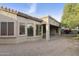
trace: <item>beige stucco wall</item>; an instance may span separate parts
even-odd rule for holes
[[[59,28],[59,22],[56,21],[50,18],[49,17],[49,21],[51,25],[58,26]]]
[[[0,10],[0,22],[14,22],[14,36],[0,36],[0,44],[9,44],[13,43],[11,44],[17,43],[29,41],[39,40],[43,37],[40,35],[41,36],[36,36],[36,24],[40,24],[42,23],[29,19],[27,19],[23,17],[18,16],[15,14],[11,14],[11,13]],[[27,24],[30,24],[28,23],[32,24],[32,25],[34,28],[34,36],[32,37],[28,37],[27,34]],[[25,32],[26,30],[25,35],[19,35],[19,27],[20,23],[24,23],[25,25],[25,29],[26,27]]]
[[[21,36],[23,37],[19,36],[17,39],[16,43],[21,43],[30,41],[34,41],[41,40],[43,38],[39,36],[35,37],[34,36],[32,37],[27,37],[23,36],[25,37]]]
[[[46,24],[46,40],[50,40],[50,25],[51,25],[59,27],[60,23],[56,21],[56,20],[49,16],[46,16],[42,17],[43,22],[42,23],[42,24]],[[55,34],[56,33],[56,29],[53,29],[52,32],[53,33]],[[43,28],[43,30],[44,30],[44,29]],[[58,28],[58,30],[59,30],[59,29]]]
[[[43,20],[42,24],[47,24],[48,22],[48,17],[47,16],[45,17],[40,18]]]
[[[1,9],[0,10],[0,14],[7,16],[11,18],[16,19],[17,17],[18,16],[13,13],[8,12]]]
[[[60,24],[58,23],[60,22],[58,22],[52,18],[49,17],[51,16],[45,16],[41,18],[43,20],[42,24],[47,24],[49,21],[49,24],[56,26],[58,26],[58,28]]]
[[[42,18],[43,21],[42,24],[46,24],[46,40],[50,40],[50,26],[49,17],[47,16],[43,17]],[[43,28],[43,30],[44,30],[44,29]]]
[[[2,12],[2,11],[0,11],[0,22],[14,22],[14,35],[13,36],[0,36],[0,44],[13,44],[16,43],[16,37],[18,36],[16,34],[17,34],[16,27],[17,26],[17,22],[15,18],[13,18],[13,16],[15,17],[16,15],[12,15],[12,17],[10,17],[11,16],[10,14],[8,14],[7,12]],[[10,16],[9,16],[10,15]]]
[[[11,18],[5,15],[1,14],[0,15],[0,22],[14,22],[14,37],[16,37],[16,36],[17,30],[16,32],[17,21],[13,18]],[[1,35],[0,37],[2,37]],[[6,35],[5,37],[7,37]],[[4,37],[4,36],[3,35],[3,37]]]
[[[17,25],[18,30],[17,28],[18,33],[17,42],[19,43],[20,42],[24,42],[29,41],[38,40],[42,39],[42,38],[41,34],[40,36],[36,36],[36,24],[40,24],[42,23],[29,19],[27,19],[19,16],[17,17],[18,21],[18,27]],[[32,24],[32,25],[34,28],[34,34],[33,35],[35,36],[29,37],[27,35],[27,26],[28,24]],[[19,27],[20,23],[26,24],[25,25],[25,31],[26,31],[25,35],[19,35]]]
[[[16,38],[17,37],[7,37],[5,38],[0,38],[0,44],[16,44],[17,43]]]

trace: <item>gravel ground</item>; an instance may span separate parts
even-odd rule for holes
[[[45,40],[35,41],[22,43],[18,44],[8,45],[0,45],[0,55],[3,56],[78,56],[79,54],[79,41],[77,40],[73,40],[69,38],[56,36],[54,37],[52,37],[51,40],[47,41]]]

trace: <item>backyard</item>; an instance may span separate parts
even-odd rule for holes
[[[52,40],[46,41],[47,40],[34,41],[28,42],[17,44],[6,44],[8,45],[4,44],[0,44],[0,55],[2,55],[3,57],[3,55],[18,56],[73,56],[77,55],[75,56],[79,55],[79,40],[73,40],[73,39],[69,37],[55,36],[54,36],[50,39]]]

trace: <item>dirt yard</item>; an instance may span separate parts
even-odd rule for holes
[[[54,37],[52,37],[50,41],[43,40],[30,42],[27,42],[19,44],[7,45],[0,45],[0,55],[4,56],[2,55],[4,55],[8,56],[6,55],[13,56],[79,56],[79,41],[77,40],[73,40],[69,38],[64,37],[60,37],[56,36]]]

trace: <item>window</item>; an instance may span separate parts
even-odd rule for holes
[[[41,35],[41,25],[36,25],[36,35]]]
[[[1,22],[1,35],[7,35],[7,22]]]
[[[1,22],[1,36],[4,36],[7,35],[5,36],[10,35],[14,35],[14,23],[12,22]]]
[[[29,36],[33,36],[33,28],[31,24],[28,24],[27,27],[27,35]]]
[[[14,23],[12,22],[8,22],[8,35],[14,35]]]
[[[25,26],[26,25],[22,24],[20,26],[20,35],[24,35],[25,33]]]

